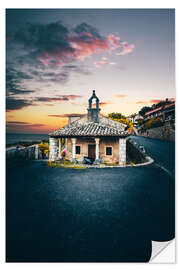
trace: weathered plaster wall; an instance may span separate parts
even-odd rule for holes
[[[105,163],[119,163],[119,139],[117,138],[113,138],[109,139],[104,138],[100,140],[100,158],[104,160]],[[106,147],[112,147],[112,156],[108,155],[106,155]]]
[[[112,139],[106,138],[108,139],[105,138],[101,139],[100,138],[99,148],[100,158],[104,160],[107,163],[119,163],[119,139],[117,138],[110,138]],[[76,146],[80,146],[81,148],[81,154],[76,154],[76,157],[77,161],[83,161],[83,157],[86,156],[88,156],[88,144],[94,144],[95,146],[95,140],[93,139],[79,138],[81,139],[77,139],[76,144]],[[66,147],[67,151],[66,152],[66,158],[70,160],[72,159],[72,143],[70,138],[66,139]],[[106,147],[109,147],[107,146],[112,147],[112,156],[106,156]]]
[[[88,156],[88,144],[95,144],[95,141],[93,139],[89,139],[83,138],[85,139],[80,138],[76,140],[76,146],[80,146],[81,148],[81,154],[76,154],[76,157],[77,161],[83,161],[83,157],[86,156]],[[67,138],[66,141],[66,150],[67,148],[66,154],[66,158],[70,160],[72,159],[72,143],[71,139]]]

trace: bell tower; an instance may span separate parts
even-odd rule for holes
[[[99,121],[99,114],[100,110],[99,105],[99,100],[95,93],[95,90],[93,90],[93,93],[88,102],[89,102],[88,115],[88,120],[89,122],[93,122],[98,123]],[[96,102],[95,104],[96,106],[94,109],[92,106],[92,102],[94,98]]]

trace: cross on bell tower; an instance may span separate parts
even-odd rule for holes
[[[99,121],[99,114],[100,110],[99,105],[99,98],[96,96],[95,91],[94,89],[93,92],[93,93],[88,102],[89,102],[88,115],[88,121],[98,123]],[[94,98],[96,101],[96,107],[94,108],[92,108],[92,102]]]

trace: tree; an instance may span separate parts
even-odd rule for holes
[[[150,111],[152,108],[150,107],[146,106],[142,108],[141,109],[139,112],[140,115],[143,116],[144,116],[146,112]]]
[[[108,118],[115,119],[126,119],[126,117],[120,113],[113,113],[115,112],[108,114]]]
[[[49,144],[44,142],[41,142],[38,146],[40,151],[41,151],[43,158],[46,153],[48,156],[49,152]]]
[[[124,124],[127,125],[128,129],[128,132],[131,134],[133,134],[134,130],[133,128],[133,124],[130,120],[120,113],[110,113],[109,115],[108,113],[108,118],[112,119],[113,120]]]

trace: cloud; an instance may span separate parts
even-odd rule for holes
[[[106,106],[114,103],[108,102],[99,102],[99,106],[101,107]],[[97,104],[92,104],[92,107],[95,107],[96,105]]]
[[[118,98],[124,98],[128,96],[126,95],[120,94],[118,94],[116,95],[114,96]]]
[[[147,104],[151,102],[148,101],[137,101],[136,104]]]
[[[33,77],[21,71],[17,71],[16,76],[21,79],[27,79],[25,80],[29,79],[28,80],[33,78]]]
[[[109,45],[107,41],[104,37],[99,34],[95,28],[85,23],[79,25],[73,29],[69,29],[61,21],[53,23],[47,24],[32,24],[28,23],[17,31],[12,38],[12,41],[18,44],[23,46],[23,48],[26,53],[24,60],[36,60],[40,64],[46,66],[62,65],[70,62],[75,59],[81,59],[90,55],[93,53],[97,53],[98,50],[109,50]],[[23,61],[23,58],[20,59]]]
[[[109,66],[117,64],[114,62],[108,62],[105,60],[99,60],[101,61],[97,61],[93,64],[95,64],[96,68],[98,68],[105,65],[107,66],[111,65]]]
[[[34,100],[40,102],[52,102],[61,101],[59,102],[64,101],[68,101],[77,99],[83,97],[80,95],[61,95],[63,96],[55,97],[38,97]]]
[[[8,67],[6,70],[6,91],[8,96],[11,95],[27,94],[35,92],[32,90],[27,90],[23,88],[22,84],[22,80],[27,80],[32,79],[32,77],[25,73],[20,71],[16,70],[13,68]]]
[[[100,102],[99,105],[101,107],[112,104],[111,102]]]
[[[110,42],[111,46],[111,47],[114,51],[114,49],[118,49],[118,47],[121,51],[116,53],[116,55],[120,55],[122,56],[127,54],[132,53],[135,47],[135,45],[133,44],[127,44],[129,43],[125,41],[121,41],[120,39],[121,38],[112,34],[109,34],[107,38],[107,40]]]
[[[88,67],[84,65],[74,65],[70,64],[72,65],[65,65],[63,66],[63,70],[66,71],[70,72],[72,71],[80,74],[87,75],[91,75],[92,73]]]
[[[97,68],[98,68],[104,65],[108,65],[109,64],[105,61],[101,60],[102,61],[97,61],[94,63]]]
[[[32,61],[36,60],[37,63],[44,66],[60,66],[71,62],[78,59],[82,60],[86,57],[88,57],[92,54],[105,51],[114,50],[118,48],[123,50],[118,54],[123,55],[132,52],[135,46],[126,42],[120,40],[120,37],[110,34],[105,37],[100,34],[97,29],[90,25],[86,23],[82,23],[72,29],[69,28],[60,21],[57,22],[48,24],[31,24],[29,23],[24,26],[16,31],[14,35],[11,37],[11,41],[22,46],[25,53],[21,59],[21,61],[26,60]]]
[[[35,124],[27,122],[13,121],[15,122],[11,121],[8,121],[6,126],[9,127],[16,127],[18,126],[21,127],[23,126],[28,127],[26,126],[31,127],[38,127],[47,126],[45,124],[39,123],[35,123]]]
[[[121,45],[120,37],[116,36],[112,34],[109,34],[107,37],[107,39],[111,45],[113,49],[120,47]]]
[[[130,46],[127,42],[123,42],[121,43],[122,51],[118,53],[115,54],[117,55],[121,55],[122,56],[127,54],[132,53],[135,47],[135,45],[134,44],[130,44]]]
[[[81,60],[95,54],[111,51],[112,53],[118,49],[122,54],[126,47],[126,53],[132,52],[133,48],[132,44],[130,45],[126,42],[121,41],[118,36],[112,34],[105,36],[99,33],[97,29],[86,23],[82,23],[73,28],[69,27],[59,20],[58,22],[44,24],[38,23],[28,23],[18,28],[14,27],[10,34],[8,32],[7,51],[7,66],[6,77],[7,99],[7,111],[13,110],[17,110],[40,103],[49,104],[53,102],[57,102],[73,100],[79,98],[74,95],[68,96],[66,95],[58,97],[43,97],[37,89],[31,89],[33,85],[41,83],[42,87],[48,83],[52,86],[55,83],[63,84],[67,83],[72,73],[77,73],[85,75],[89,75],[92,74],[92,69],[88,68]],[[117,63],[108,60],[107,57],[103,56],[100,61],[95,62],[96,68],[104,65],[111,66],[115,65]],[[40,97],[35,98],[37,90]],[[31,100],[29,96],[33,97]]]
[[[64,101],[68,101],[68,98],[66,97],[53,97],[55,98],[51,97],[38,97],[34,100],[40,102],[49,102]]]
[[[158,103],[166,100],[161,99],[154,99],[152,100],[147,100],[141,101],[141,100],[136,102],[136,104],[158,104]]]
[[[88,67],[84,65],[76,64],[64,64],[63,66],[51,68],[46,68],[49,70],[47,71],[46,72],[45,68],[39,68],[31,69],[30,73],[36,81],[43,83],[50,82],[55,82],[63,84],[67,83],[72,73],[77,73],[85,75],[89,75],[92,74],[92,73]]]
[[[70,117],[74,116],[79,117],[86,115],[87,114],[75,114],[71,113],[73,114],[66,114],[52,115],[48,115],[48,117],[60,117],[58,118]]]
[[[55,105],[50,103],[49,104],[47,103],[42,103],[38,105],[41,106],[50,106],[50,107]]]
[[[152,99],[154,100],[149,100],[149,103],[156,104],[160,102],[164,101],[166,100],[160,99]]]
[[[91,37],[93,36],[97,38],[101,38],[100,34],[99,34],[97,29],[96,28],[92,26],[87,24],[88,23],[82,23],[80,24],[74,28],[74,32],[78,34]]]
[[[33,101],[26,100],[22,99],[17,99],[9,97],[6,100],[6,109],[7,111],[18,110],[22,109],[29,106],[33,105]]]
[[[46,131],[46,129],[48,133],[48,126],[44,124],[40,123],[33,123],[17,121],[8,121],[6,125],[7,131],[10,132],[30,132],[31,134],[32,130],[34,133],[34,131],[39,133],[41,131]]]
[[[56,97],[38,97],[31,99],[33,100],[24,99],[20,99],[12,97],[7,97],[6,100],[6,111],[19,110],[29,106],[33,106],[42,105],[41,103],[43,102],[47,103],[47,104],[44,105],[49,106],[51,106],[51,104],[48,104],[48,103],[59,102],[64,102],[73,100],[83,97],[80,95],[76,95],[71,94],[67,95],[63,95]],[[38,104],[39,103],[41,104]]]
[[[6,123],[11,124],[15,124],[22,125],[20,124],[24,125],[28,125],[29,123],[29,122],[15,121],[9,121]]]

